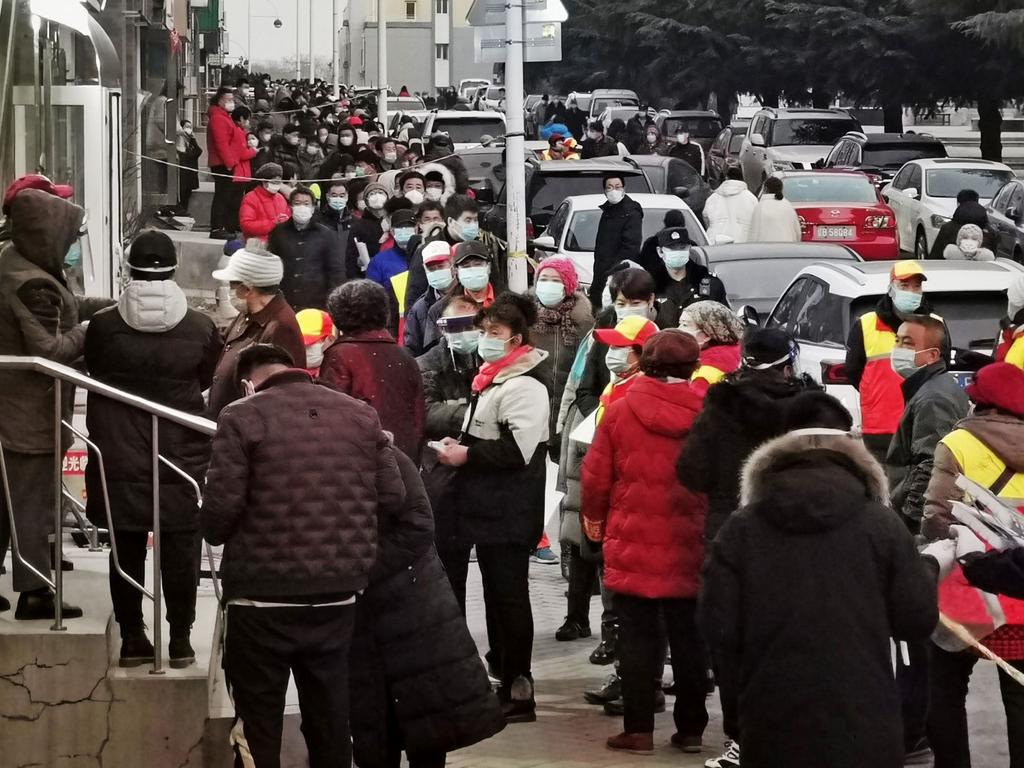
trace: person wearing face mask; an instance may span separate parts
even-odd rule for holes
[[[388,188],[377,182],[371,182],[363,189],[361,197],[365,205],[358,219],[354,221],[350,233],[346,256],[346,263],[350,269],[350,277],[362,275],[368,266],[371,259],[378,253],[384,232],[383,223],[386,213],[385,208],[389,195]],[[351,272],[352,266],[357,271]]]
[[[457,559],[448,560],[448,575],[457,597],[464,607],[470,550],[475,544],[478,564],[483,579],[490,627],[488,660],[500,681],[498,693],[508,723],[536,721],[532,671],[533,619],[529,593],[529,555],[542,533],[544,519],[546,456],[549,417],[547,389],[534,373],[547,354],[531,345],[530,328],[536,320],[533,300],[506,292],[476,316],[481,333],[477,351],[484,363],[473,381],[471,400],[460,437],[446,436],[437,452],[440,464],[455,468],[450,501],[459,549]]]
[[[619,155],[617,142],[605,135],[604,124],[599,120],[594,120],[587,125],[586,136],[581,145],[581,159],[588,159],[600,157],[614,157]]]
[[[475,303],[463,296],[455,295],[445,300],[440,321],[441,339],[426,352],[416,358],[423,377],[426,408],[424,436],[431,440],[440,440],[461,431],[472,393],[472,382],[480,366],[477,348],[481,333],[474,323],[478,308]],[[451,546],[442,546],[442,540],[449,545],[448,536],[455,533],[450,530],[438,538],[438,548],[447,551]],[[424,460],[437,459],[428,452]],[[447,511],[439,508],[437,514]]]
[[[796,243],[801,241],[802,233],[799,218],[793,206],[784,196],[783,180],[773,175],[765,181],[764,192],[755,206],[750,225],[749,242],[787,242]]]
[[[674,139],[667,153],[670,157],[674,157],[684,160],[702,176],[706,175],[705,159],[703,149],[699,143],[690,141],[689,132],[684,125],[679,125],[676,129],[673,137]]]
[[[275,149],[274,150],[275,138],[272,127],[269,122],[264,121],[257,126],[255,132],[258,141],[257,146],[257,155],[250,161],[250,165],[253,177],[255,177],[259,170],[266,164],[274,161]]]
[[[342,254],[347,253],[348,238],[353,221],[353,216],[349,201],[350,197],[348,187],[343,179],[335,178],[326,187],[326,193],[315,219],[317,221],[335,234],[338,240],[337,247]],[[349,274],[349,266],[346,262],[346,274]]]
[[[490,253],[482,243],[471,241],[457,244],[451,247],[452,258],[455,268],[456,279],[448,289],[447,296],[462,295],[473,301],[481,309],[489,307],[493,302],[497,293],[491,277],[493,264]],[[443,300],[434,304],[427,312],[428,323],[436,326],[443,308]]]
[[[300,164],[299,148],[300,140],[300,134],[298,125],[294,124],[287,125],[282,133],[282,139],[278,144],[275,150],[274,157],[274,161],[283,166],[288,162],[298,168]]]
[[[199,187],[198,168],[198,160],[203,151],[194,135],[192,123],[187,120],[182,120],[179,125],[176,140],[176,149],[179,165],[186,166],[178,169],[179,185],[179,193],[177,210],[180,215],[187,215],[190,198],[193,191]]]
[[[304,150],[299,155],[299,162],[300,176],[304,183],[312,183],[307,180],[319,179],[320,175],[320,169],[324,162],[324,155],[318,142],[311,138],[307,143]]]
[[[421,204],[426,200],[425,191],[425,178],[418,170],[411,170],[401,174],[398,178],[398,185],[400,194],[406,198],[413,206],[417,206]]]
[[[694,373],[693,382],[694,391],[702,395],[706,393],[709,387],[719,382],[728,374],[736,370],[740,364],[740,341],[744,332],[744,325],[728,306],[712,300],[701,300],[689,305],[680,314],[679,328],[695,337],[701,349],[700,365]]]
[[[210,214],[210,237],[216,239],[229,239],[233,232],[228,229],[232,216],[230,211],[233,171],[239,160],[233,140],[237,128],[230,115],[235,110],[234,89],[222,85],[213,96],[207,114],[208,121],[207,134],[208,163],[214,178],[214,193]]]
[[[455,273],[453,265],[452,247],[442,240],[434,240],[421,247],[420,256],[423,264],[428,285],[427,291],[414,302],[406,316],[404,331],[404,345],[413,355],[418,357],[434,348],[442,336],[440,328],[427,317],[431,308],[443,299],[455,281]],[[466,299],[476,308],[476,303],[470,299]]]
[[[426,199],[444,204],[455,192],[455,181],[450,171],[439,163],[430,163],[422,166],[417,170],[424,175],[424,192]]]
[[[968,188],[960,190],[956,197],[957,206],[950,219],[939,228],[927,258],[933,260],[945,258],[944,254],[947,246],[957,244],[958,234],[964,225],[973,224],[983,230],[981,247],[995,252],[997,244],[997,233],[990,227],[986,207],[981,205],[978,191]]]
[[[1001,322],[1001,333],[997,341],[995,357],[996,362],[1006,362],[1024,370],[1024,275],[1015,279],[1008,288],[1007,315]]]
[[[356,166],[356,174],[360,177],[368,177],[374,180],[380,171],[380,159],[372,149],[365,148],[360,150],[355,154]]]
[[[252,241],[230,255],[226,267],[213,271],[213,279],[229,285],[232,295],[231,303],[239,313],[225,333],[223,349],[217,363],[210,390],[206,416],[214,421],[226,406],[244,396],[237,374],[238,357],[242,351],[255,344],[274,344],[284,349],[297,366],[305,363],[305,347],[293,309],[281,294],[280,287],[284,274],[282,262],[277,256],[265,250],[258,241]]]
[[[332,131],[329,125],[321,125],[317,130],[317,140],[325,154],[336,147],[337,143],[337,136]]]
[[[244,78],[237,81],[235,87],[235,91],[236,99],[240,106],[244,106],[249,107],[252,94],[252,90],[248,81]]]
[[[601,297],[610,268],[621,261],[636,258],[641,248],[643,237],[642,232],[643,208],[625,193],[625,176],[607,173],[603,181],[604,192],[607,199],[600,207],[602,212],[598,227],[594,257],[594,270],[592,283],[589,290],[589,295],[594,311],[598,311],[602,305]]]
[[[255,174],[260,183],[243,197],[239,215],[243,241],[254,237],[265,242],[275,227],[289,220],[291,211],[287,201],[280,192],[283,172],[280,166],[275,163],[267,163]]]
[[[671,147],[664,139],[656,123],[649,121],[643,129],[642,139],[637,148],[632,154],[645,155],[667,155]]]
[[[678,327],[682,310],[696,302],[706,300],[716,301],[728,307],[726,290],[721,280],[710,272],[704,265],[690,259],[691,242],[685,226],[662,229],[657,236],[657,252],[668,278],[666,287],[659,295],[658,315],[657,320],[659,327],[665,328]]]
[[[879,301],[874,311],[866,313],[852,326],[847,342],[845,370],[851,384],[859,390],[863,437],[866,446],[879,461],[883,464],[893,435],[904,411],[902,388],[903,380],[891,367],[888,356],[896,345],[896,331],[905,317],[915,314],[933,314],[933,307],[923,294],[923,284],[927,279],[922,262],[907,260],[895,263],[891,270],[889,291]],[[944,347],[942,358],[948,358]]]
[[[583,463],[581,479],[582,531],[589,541],[603,543],[605,585],[611,590],[621,627],[619,653],[624,711],[623,732],[606,740],[609,749],[652,754],[657,692],[652,684],[663,667],[662,632],[668,636],[676,693],[673,717],[677,729],[670,742],[684,752],[699,752],[708,718],[705,702],[706,682],[703,642],[695,621],[703,553],[703,529],[707,503],[704,496],[690,491],[676,477],[675,464],[702,405],[702,397],[689,382],[699,363],[700,349],[692,336],[675,329],[658,332],[645,342],[639,363],[641,373],[623,396],[608,406]]]
[[[992,261],[996,258],[994,253],[987,248],[983,247],[984,234],[981,228],[974,224],[965,224],[958,231],[955,243],[947,245],[943,251],[943,258],[947,260]]]
[[[315,379],[319,376],[319,372],[323,359],[323,353],[325,348],[330,345],[336,336],[336,332],[330,316],[326,311],[322,310],[309,308],[298,311],[296,317],[302,336],[306,351],[304,370]]]
[[[331,230],[314,220],[315,202],[312,192],[308,188],[300,186],[294,189],[289,197],[291,217],[271,231],[268,243],[269,250],[278,255],[285,268],[280,288],[285,298],[293,307],[312,308],[325,308],[329,293],[347,278],[342,252],[338,249],[337,237]]]
[[[355,148],[357,141],[355,128],[348,124],[344,124],[339,127],[337,141],[340,151],[353,155],[355,154]]]
[[[388,294],[389,308],[389,318],[388,329],[397,339],[399,328],[399,304],[392,281],[395,276],[408,271],[410,256],[408,245],[415,232],[414,215],[412,208],[399,208],[390,214],[391,232],[393,239],[393,246],[386,250],[382,250],[372,258],[367,269],[366,277],[382,286]]]
[[[398,151],[396,140],[391,137],[386,137],[381,140],[379,144],[380,157],[379,164],[383,171],[392,170],[400,167],[399,161],[400,157]]]

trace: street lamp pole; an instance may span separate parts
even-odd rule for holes
[[[505,89],[506,123],[506,155],[508,284],[511,291],[523,294],[528,288],[526,235],[525,168],[525,144],[523,99],[524,77],[523,69],[524,53],[523,0],[512,0],[506,6],[505,30],[506,44]]]
[[[379,87],[378,108],[378,118],[386,134],[388,125],[387,102],[387,94],[388,90],[387,81],[388,77],[387,70],[387,36],[386,7],[385,0],[377,0],[378,68],[378,83]]]
[[[335,102],[340,98],[340,55],[339,36],[340,32],[338,22],[339,0],[333,0],[332,15],[332,59],[333,81],[333,90]]]
[[[299,23],[299,5],[296,1],[295,8],[296,17],[295,21],[296,35],[296,52],[295,75],[295,79],[297,82],[301,80],[301,68],[300,45],[300,33],[301,27]]]
[[[247,61],[247,71],[251,76],[252,70],[252,61],[251,52],[253,48],[251,42],[251,21],[252,17],[251,10],[251,0],[247,0],[247,46],[248,50]]]
[[[313,38],[314,36],[314,15],[313,11],[314,5],[314,0],[309,0],[309,84],[314,85],[314,73]]]

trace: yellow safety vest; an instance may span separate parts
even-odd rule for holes
[[[710,365],[702,365],[691,375],[691,380],[702,379],[706,380],[710,386],[719,382],[725,377],[726,373],[717,367]]]
[[[997,454],[981,440],[966,429],[956,429],[940,440],[951,452],[959,465],[962,473],[971,480],[989,489],[998,497],[1016,506],[1024,505],[1024,473],[1008,474],[1007,466]]]
[[[1024,333],[1014,339],[1006,356],[1004,361],[1024,370]]]

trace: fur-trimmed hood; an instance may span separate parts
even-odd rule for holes
[[[861,511],[867,502],[888,503],[888,483],[882,467],[871,455],[858,436],[840,433],[828,434],[798,430],[768,441],[754,452],[743,468],[741,486],[741,506],[750,507],[777,527],[796,532],[811,532],[836,528]]]

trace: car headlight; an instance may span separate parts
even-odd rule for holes
[[[946,223],[950,221],[950,218],[948,217],[936,214],[930,215],[930,221],[931,225],[935,228],[940,228]]]
[[[791,170],[798,169],[798,164],[792,162],[772,159],[771,164],[774,170]]]

